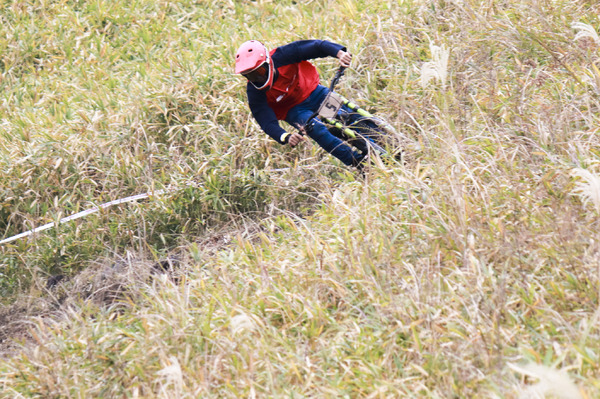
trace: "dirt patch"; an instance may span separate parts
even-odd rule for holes
[[[33,325],[45,318],[60,319],[66,310],[83,302],[89,301],[101,307],[110,306],[125,298],[135,299],[143,285],[147,284],[154,277],[158,275],[165,275],[174,280],[178,280],[181,269],[181,260],[175,256],[170,256],[158,262],[136,260],[131,257],[120,258],[109,262],[92,264],[86,270],[71,278],[62,275],[52,276],[45,282],[38,282],[38,286],[44,287],[35,298],[31,297],[21,297],[14,304],[0,308],[0,356],[5,358],[11,356],[24,344],[31,342],[32,338],[30,331]]]
[[[4,358],[13,354],[18,347],[18,341],[26,341],[31,338],[28,332],[30,327],[30,323],[29,319],[36,316],[34,312],[23,305],[19,304],[7,307],[2,307],[0,310],[0,357]]]
[[[140,294],[141,289],[157,276],[165,276],[177,284],[193,262],[186,247],[169,255],[158,261],[148,260],[147,255],[128,254],[110,260],[106,259],[92,263],[83,272],[71,277],[60,275],[52,276],[44,281],[37,281],[35,286],[39,287],[35,293],[18,298],[12,305],[0,306],[0,358],[8,358],[16,354],[25,345],[35,343],[31,333],[32,327],[45,319],[52,320],[60,320],[69,308],[78,308],[82,302],[90,301],[100,307],[113,306],[116,302],[127,303],[121,299],[135,300]],[[230,245],[232,234],[221,233],[209,234],[194,244],[204,256],[210,256]],[[257,229],[242,232],[242,236],[254,235]]]

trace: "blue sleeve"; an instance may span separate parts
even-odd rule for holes
[[[275,114],[273,110],[268,105],[265,93],[255,88],[250,84],[248,84],[247,89],[248,101],[253,117],[255,118],[262,130],[275,140],[281,144],[285,143],[282,139],[287,132],[280,126]]]
[[[273,55],[274,66],[278,67],[312,59],[328,57],[329,56],[336,57],[340,49],[346,51],[345,47],[338,44],[323,40],[302,40],[300,41],[296,41],[277,48]]]

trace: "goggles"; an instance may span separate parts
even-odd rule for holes
[[[248,72],[241,74],[245,77],[255,86],[257,86],[257,88],[266,84],[269,78],[269,65],[268,61],[266,61],[256,68]]]

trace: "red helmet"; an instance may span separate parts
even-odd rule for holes
[[[254,40],[250,40],[242,44],[236,53],[235,60],[235,72],[243,75],[259,90],[269,89],[272,86],[274,77],[272,60],[266,47],[258,41]]]

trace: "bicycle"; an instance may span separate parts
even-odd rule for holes
[[[397,130],[384,120],[370,113],[334,91],[336,85],[344,74],[346,68],[341,66],[333,77],[329,87],[329,92],[318,109],[309,117],[304,125],[299,127],[301,132],[310,131],[316,122],[317,117],[328,129],[331,133],[354,147],[364,154],[371,154],[373,151],[383,158],[391,158],[402,162],[403,150]]]

